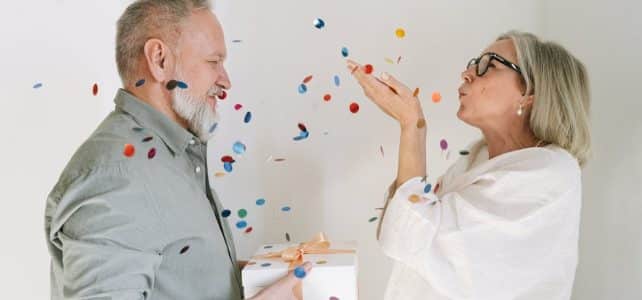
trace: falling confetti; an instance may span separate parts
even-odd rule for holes
[[[325,94],[323,98],[324,101],[329,102],[332,98],[333,97],[329,94]]]
[[[309,132],[307,131],[301,131],[299,135],[293,138],[294,141],[300,141],[308,138],[309,136]]]
[[[244,118],[244,123],[249,123],[251,121],[252,117],[252,113],[248,111],[245,115]]]
[[[256,205],[259,206],[263,206],[266,202],[266,200],[262,198],[256,200]]]
[[[432,186],[429,182],[424,188],[424,193],[430,193],[430,192],[432,188]]]
[[[440,102],[442,98],[440,93],[438,92],[433,92],[432,96],[432,100],[434,103],[438,103]]]
[[[314,20],[313,24],[317,29],[321,29],[325,26],[325,22],[322,19],[318,18]]]
[[[144,129],[140,127],[135,127],[131,129],[134,131],[137,132],[142,132]]]
[[[213,133],[217,127],[218,125],[218,123],[214,123],[209,129],[209,133]]]
[[[231,215],[231,211],[228,209],[226,209],[222,211],[221,214],[222,217],[225,218],[229,217]]]
[[[261,267],[267,267],[271,266],[271,263],[265,263],[261,264]]]
[[[416,123],[417,128],[421,129],[425,127],[426,126],[426,122],[424,118],[422,118],[418,120],[417,125]]]
[[[399,64],[402,58],[401,56],[398,56],[397,60],[397,64]]]
[[[180,253],[181,255],[185,253],[189,250],[190,246],[187,246],[183,247],[180,251]]]
[[[299,266],[295,268],[294,273],[295,277],[301,279],[305,278],[306,274],[306,272],[304,268],[300,266]]]
[[[319,265],[327,264],[327,261],[325,260],[320,260],[315,263]]]
[[[238,111],[239,110],[243,107],[241,104],[235,104],[234,107],[234,109]]]
[[[377,220],[379,218],[377,217],[376,216],[371,218],[367,221],[371,223]]]
[[[274,162],[282,162],[286,160],[285,158],[278,158],[274,159]]]
[[[304,84],[306,84],[310,82],[313,78],[313,75],[308,75],[310,76],[306,76],[303,81]]]
[[[298,88],[298,92],[301,94],[303,94],[307,92],[307,87],[304,83],[300,84]]]
[[[156,150],[157,149],[153,148],[149,150],[148,155],[148,159],[153,159],[156,155]]]
[[[133,157],[135,153],[135,147],[131,144],[125,144],[124,148],[123,153],[126,157]]]
[[[281,210],[284,212],[288,212],[291,211],[291,207],[287,206],[283,206]]]
[[[247,222],[242,220],[236,223],[236,227],[239,229],[242,229],[247,227]]]
[[[225,90],[221,90],[221,91],[217,96],[219,100],[225,100],[227,96],[227,92]]]
[[[412,194],[408,199],[410,202],[415,203],[419,202],[421,199],[418,195],[414,194]]]
[[[44,85],[41,83],[37,83],[33,85],[33,89],[38,89],[42,87]]]
[[[271,249],[274,247],[271,245],[266,245],[262,248],[267,249]]]
[[[289,233],[286,232],[285,235],[286,241],[289,242],[291,241]]]
[[[92,88],[92,94],[95,96],[97,96],[99,90],[98,89],[98,84],[96,83],[95,82]]]
[[[137,87],[141,87],[140,86],[144,85],[145,81],[145,79],[141,79],[139,80],[135,83],[136,88]]]
[[[237,154],[243,154],[246,150],[246,146],[242,143],[239,141],[237,141],[233,146],[233,151]]]
[[[364,71],[366,74],[370,74],[372,73],[374,69],[372,65],[370,64],[366,64],[364,67]]]
[[[231,173],[233,170],[232,163],[226,162],[224,164],[224,170],[229,173]]]
[[[434,189],[434,193],[438,193],[438,192],[440,188],[440,183],[437,183],[437,184]]]
[[[334,82],[335,86],[339,87],[341,82],[340,81],[340,77],[337,75],[335,75],[334,78]]]
[[[231,163],[235,162],[235,161],[231,156],[227,155],[225,157],[224,155],[221,159],[222,162],[226,162]]]
[[[141,141],[145,143],[146,142],[152,141],[153,140],[153,136],[149,136],[145,138]]]
[[[253,231],[253,227],[248,227],[245,231],[246,234],[248,234],[252,232]]]
[[[231,43],[241,43],[242,41],[243,40],[236,39],[231,41],[233,42]]]
[[[300,130],[303,131],[307,131],[307,127],[302,123],[298,123],[297,125]]]
[[[448,149],[448,142],[444,139],[443,138],[440,142],[440,146],[441,150],[445,150],[444,151]]]
[[[245,218],[247,215],[248,214],[246,209],[239,209],[237,213],[239,218]]]
[[[359,111],[359,104],[354,102],[350,104],[349,108],[352,113],[355,114]]]
[[[420,88],[418,87],[414,90],[413,95],[413,97],[416,97],[414,98],[418,97],[420,90]]]
[[[385,60],[385,61],[390,64],[394,64],[394,61],[390,58],[387,57],[383,59]]]
[[[461,150],[459,153],[460,155],[465,156],[470,154],[471,153],[467,150]]]
[[[384,150],[383,146],[381,144],[379,149],[382,157],[385,157]]]
[[[178,83],[179,82],[175,80],[171,80],[167,82],[166,87],[169,91],[173,90],[177,87]]]
[[[217,172],[213,175],[215,175],[216,178],[217,176],[217,178],[225,176],[225,173],[221,172]]]
[[[400,39],[405,37],[406,33],[404,29],[402,28],[397,28],[395,32],[395,34],[399,39],[400,37]]]
[[[342,47],[341,50],[341,55],[345,58],[347,58],[349,55],[349,51],[347,47]]]

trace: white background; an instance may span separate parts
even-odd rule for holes
[[[642,5],[633,1],[534,1],[493,0],[489,1],[366,1],[224,0],[216,3],[216,11],[224,27],[229,54],[227,66],[234,87],[219,107],[222,119],[209,148],[210,178],[227,209],[248,209],[247,220],[254,230],[250,235],[234,228],[237,216],[230,217],[240,258],[248,258],[261,243],[283,242],[286,231],[296,240],[303,240],[322,230],[335,240],[358,240],[361,299],[381,299],[391,264],[377,247],[374,235],[375,223],[368,222],[382,204],[384,190],[395,175],[398,127],[364,98],[346,69],[339,48],[348,46],[351,58],[375,65],[375,72],[389,71],[413,87],[420,87],[422,100],[429,123],[429,180],[435,180],[458,156],[457,152],[478,137],[478,132],[456,119],[456,89],[460,83],[459,74],[470,57],[476,56],[499,34],[510,29],[530,31],[563,44],[587,65],[592,82],[592,128],[595,156],[585,170],[580,259],[573,299],[638,299],[642,297],[642,201],[642,127],[639,82],[642,77],[642,22],[633,15]],[[113,107],[113,96],[120,85],[114,61],[115,22],[129,1],[45,0],[6,2],[0,12],[0,66],[2,151],[0,157],[2,193],[0,204],[0,293],[2,299],[47,299],[49,295],[49,257],[46,250],[43,213],[46,197],[72,153]],[[221,155],[232,154],[232,144],[239,139],[249,147],[244,156],[236,156],[235,171],[217,179],[212,175],[222,170]],[[299,121],[306,124],[311,134],[307,141],[293,142]],[[306,75],[314,75],[306,94],[300,95],[296,88]],[[450,143],[450,157],[440,150],[439,142],[443,137]],[[429,100],[432,91],[440,91],[444,98],[438,105]],[[311,25],[317,16],[326,21],[326,27],[320,31]],[[362,106],[358,114],[349,113],[347,106],[354,100]],[[395,38],[394,31],[399,26],[408,32],[405,39]],[[248,125],[241,120],[248,109],[255,115]],[[402,56],[401,64],[385,63],[385,56],[394,60]],[[97,97],[90,93],[94,82],[101,88]],[[332,76],[340,75],[342,85],[335,87]],[[254,201],[265,197],[267,204],[259,208]],[[293,207],[289,214],[279,211],[284,204]],[[331,102],[321,100],[325,92],[333,95]],[[279,163],[266,160],[270,157],[287,159]],[[232,108],[237,102],[245,106],[238,112]],[[44,85],[38,89],[31,88],[38,81]]]

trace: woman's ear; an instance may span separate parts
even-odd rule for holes
[[[173,57],[166,44],[159,39],[151,38],[144,45],[144,52],[145,64],[151,75],[157,82],[164,82],[170,80],[170,77],[173,71],[171,67],[173,64]]]

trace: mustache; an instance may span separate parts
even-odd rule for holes
[[[223,92],[223,88],[219,86],[214,86],[208,90],[207,95],[213,97],[221,95]]]

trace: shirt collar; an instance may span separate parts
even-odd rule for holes
[[[154,132],[159,136],[174,155],[183,153],[188,146],[189,142],[196,139],[193,134],[166,116],[162,113],[123,89],[119,89],[115,98],[116,109],[128,114],[143,128]]]

